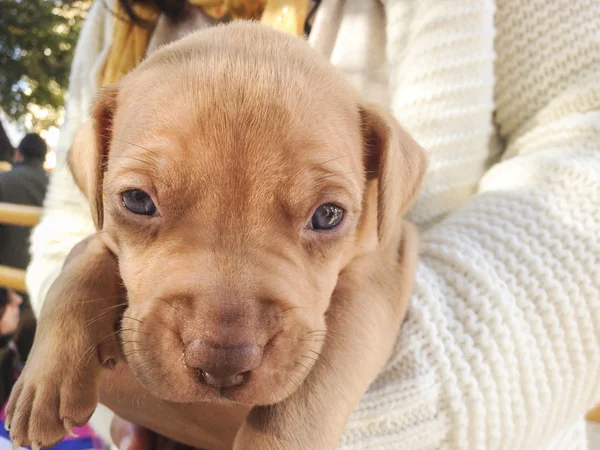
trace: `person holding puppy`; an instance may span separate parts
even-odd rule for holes
[[[387,105],[429,155],[430,165],[423,192],[408,217],[422,228],[421,254],[411,306],[397,341],[396,353],[351,417],[340,445],[355,448],[433,449],[440,448],[586,448],[583,414],[600,400],[600,388],[595,377],[600,367],[600,343],[594,330],[600,327],[600,280],[597,276],[600,175],[600,95],[600,36],[592,31],[600,19],[600,7],[594,2],[511,2],[506,0],[444,4],[434,1],[322,0],[315,13],[308,39],[313,47],[324,54],[369,100]],[[56,154],[62,159],[83,119],[93,93],[100,86],[114,82],[147,53],[187,32],[245,13],[211,9],[202,2],[97,2],[93,5],[81,35],[73,65],[67,118]],[[101,399],[130,422],[114,419],[114,439],[138,446],[150,437],[132,422],[190,445],[227,448],[246,412],[242,409],[219,410],[205,405],[177,405],[150,399],[143,411],[119,405],[107,388]],[[26,275],[34,306],[38,309],[72,247],[95,231],[86,204],[65,168],[54,172],[45,214],[33,237],[33,260]],[[298,20],[307,18],[310,5],[301,8],[282,30],[299,35]],[[118,375],[107,374],[107,382],[128,386],[126,366]],[[130,383],[128,394],[139,394]]]

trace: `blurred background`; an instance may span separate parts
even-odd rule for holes
[[[56,163],[54,150],[63,118],[70,66],[79,33],[92,0],[0,0],[0,142],[10,142],[13,148],[17,146],[27,132],[37,132],[46,142],[48,146],[44,167],[48,172],[52,171]],[[10,155],[0,154],[0,161],[9,162]],[[3,167],[10,167],[4,163]]]
[[[55,148],[63,120],[70,69],[78,36],[92,1],[30,0],[0,0],[0,406],[4,404],[30,350],[35,332],[36,322],[25,286],[25,269],[30,261],[29,244],[31,229],[39,220],[41,209],[47,190],[50,174],[56,166]],[[0,448],[5,445],[9,435],[0,433]],[[3,408],[0,412],[0,422],[4,415]]]

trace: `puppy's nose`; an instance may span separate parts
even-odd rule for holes
[[[222,387],[231,387],[243,384],[246,379],[247,372],[257,368],[261,364],[263,353],[263,348],[255,344],[247,343],[235,345],[223,345],[196,339],[188,344],[185,351],[185,358],[187,365],[200,370],[203,381],[211,386]]]

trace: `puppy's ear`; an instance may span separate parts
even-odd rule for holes
[[[87,198],[89,203],[93,219],[97,229],[101,231],[103,224],[103,181],[107,163],[112,134],[113,118],[116,107],[116,100],[118,91],[116,86],[110,86],[101,90],[94,102],[91,111],[91,117],[78,131],[69,151],[68,160],[69,167],[73,175],[75,182]]]
[[[389,242],[395,231],[401,227],[401,219],[416,197],[423,180],[426,169],[426,159],[425,152],[416,142],[398,123],[389,112],[371,105],[360,107],[363,130],[363,136],[365,152],[365,162],[368,182],[377,181],[377,225],[379,242],[383,244]]]

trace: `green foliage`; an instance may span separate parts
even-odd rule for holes
[[[86,13],[90,4],[89,0],[76,1],[56,0],[0,0],[0,107],[10,119],[22,123],[28,128],[39,131],[57,123],[63,110],[71,61],[78,36]]]

